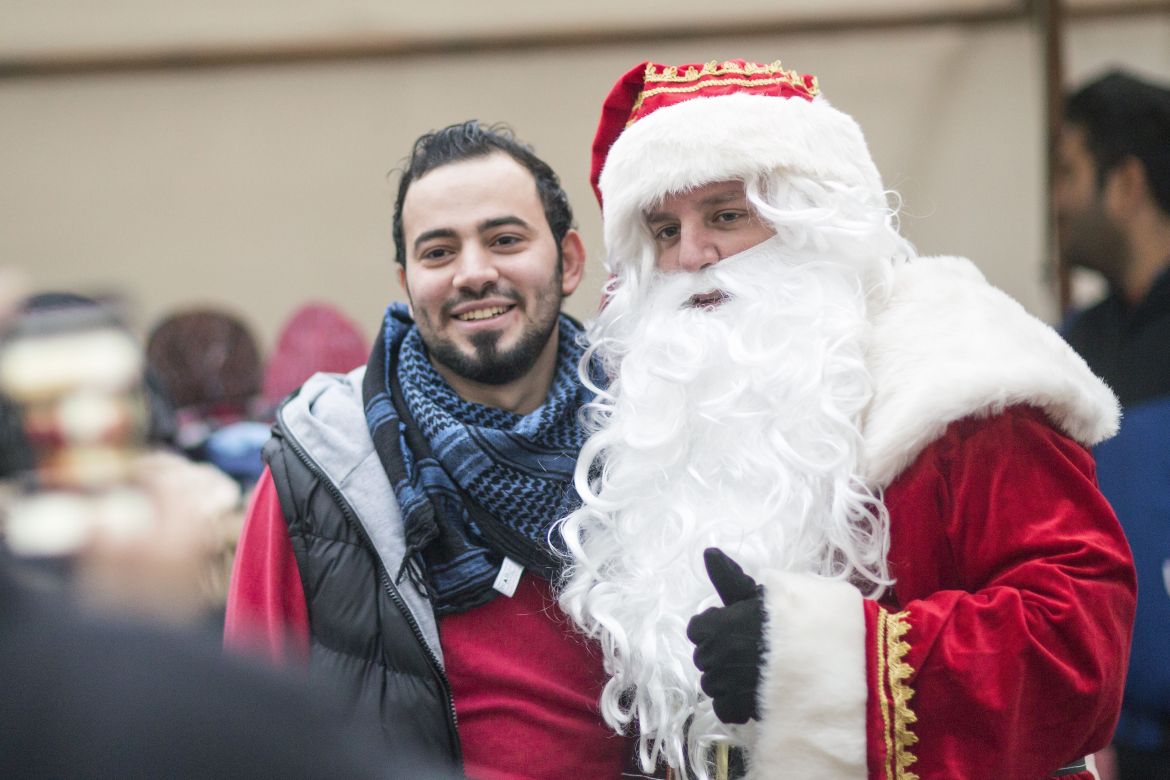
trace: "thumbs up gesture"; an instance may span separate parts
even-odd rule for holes
[[[762,598],[763,588],[744,572],[740,566],[718,548],[708,548],[703,552],[707,574],[725,606],[709,608],[691,619],[687,627],[687,637],[697,646],[692,657],[701,674],[700,684],[704,693],[711,697],[715,714],[724,723],[742,724],[753,718],[759,719],[757,696],[764,651],[763,627],[764,611]]]

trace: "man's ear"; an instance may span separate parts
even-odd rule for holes
[[[409,289],[406,278],[406,273],[404,265],[397,265],[397,273],[399,284],[407,298],[408,311],[411,317],[414,318],[412,302]]]
[[[1139,211],[1151,197],[1148,179],[1145,167],[1137,157],[1131,155],[1125,157],[1109,172],[1105,185],[1105,194],[1106,202],[1113,215],[1119,219],[1123,220]]]
[[[569,229],[561,242],[562,266],[562,294],[566,296],[571,295],[579,285],[583,277],[586,258],[584,243],[577,230]]]

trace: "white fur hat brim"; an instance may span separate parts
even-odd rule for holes
[[[660,109],[626,127],[610,149],[599,177],[606,243],[613,250],[641,229],[643,212],[668,194],[687,191],[716,181],[747,180],[762,172],[783,171],[859,188],[879,199],[883,197],[882,183],[858,123],[820,97],[811,100],[738,93],[711,97],[700,97]]]

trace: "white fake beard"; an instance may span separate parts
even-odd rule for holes
[[[620,732],[636,721],[643,770],[650,771],[661,757],[676,769],[683,766],[684,743],[701,778],[707,776],[705,756],[713,742],[751,743],[749,729],[721,724],[701,688],[685,627],[692,616],[720,602],[705,572],[701,552],[712,545],[725,551],[758,581],[767,571],[788,570],[865,581],[874,589],[888,583],[885,564],[888,536],[884,506],[859,482],[860,417],[872,394],[864,357],[867,336],[866,297],[859,272],[848,265],[792,255],[775,237],[702,273],[659,276],[633,312],[607,311],[592,335],[602,361],[617,369],[616,380],[589,411],[594,432],[581,453],[576,480],[585,504],[563,522],[562,531],[573,557],[561,596],[562,607],[603,647],[609,679],[602,696],[602,716]],[[711,310],[690,306],[691,296],[721,289],[729,298]]]

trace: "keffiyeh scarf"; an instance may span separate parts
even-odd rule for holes
[[[437,614],[457,613],[485,603],[497,594],[492,586],[505,556],[548,579],[557,574],[557,558],[550,549],[548,535],[553,522],[567,512],[575,496],[572,480],[576,457],[585,437],[578,420],[578,411],[592,396],[578,379],[580,325],[561,315],[556,373],[545,403],[527,416],[464,401],[432,367],[418,331],[402,303],[389,306],[369,361],[363,387],[365,414],[376,450],[396,494],[404,524],[407,552],[399,579],[406,573],[430,596]]]

